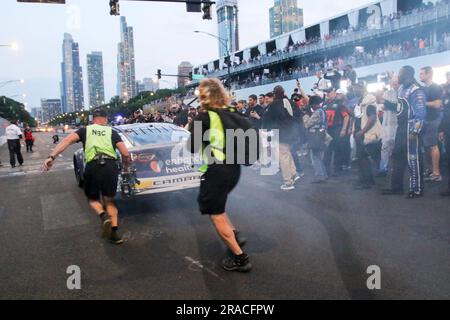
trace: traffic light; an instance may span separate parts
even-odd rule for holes
[[[203,10],[203,20],[212,20],[211,9],[212,4],[210,3],[203,3],[202,12]],[[209,2],[210,2],[210,0],[206,0]]]
[[[201,12],[201,0],[187,0],[186,2],[187,12]]]
[[[162,77],[161,71],[159,68],[157,71],[157,77],[159,81]]]
[[[189,80],[192,81],[193,79],[193,72],[189,72]]]
[[[114,15],[116,16],[120,15],[120,9],[119,0],[110,0],[109,4],[110,6],[110,15]]]

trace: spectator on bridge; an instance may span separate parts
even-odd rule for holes
[[[427,173],[424,180],[438,182],[442,181],[442,177],[440,171],[440,153],[438,145],[438,138],[439,134],[438,131],[441,120],[441,112],[443,96],[443,91],[442,87],[434,83],[433,82],[433,69],[430,67],[423,67],[420,72],[420,80],[423,84],[427,102],[426,103],[427,106],[426,119],[424,126],[423,141],[424,146],[426,149],[429,166],[429,176]]]
[[[447,189],[440,194],[443,196],[450,196],[450,72],[447,72],[446,76],[447,80],[446,84],[443,85],[444,92],[443,107],[444,108],[443,117],[439,129],[439,138],[441,142],[445,143],[445,147],[447,155],[447,163],[449,174],[449,180]]]
[[[21,145],[20,141],[23,137],[22,132],[18,125],[20,121],[16,120],[12,121],[10,125],[6,127],[5,131],[10,157],[10,164],[12,168],[16,168],[16,156],[20,167],[24,162],[23,157],[21,153]]]

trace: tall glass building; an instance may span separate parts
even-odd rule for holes
[[[220,39],[219,42],[219,57],[227,56],[228,52],[232,53],[239,50],[239,34],[238,11],[238,0],[218,0],[216,4],[218,21],[218,35]]]
[[[102,52],[93,52],[87,55],[88,86],[89,96],[89,107],[94,108],[99,106],[105,103],[104,80],[103,65],[103,61]]]
[[[121,17],[120,27],[121,35],[121,41],[118,45],[118,74],[117,93],[121,98],[122,100],[127,101],[137,95],[137,89],[135,71],[134,41],[133,28],[128,26],[125,17]]]
[[[304,23],[303,9],[298,7],[297,0],[274,0],[274,6],[269,10],[270,22],[270,37],[273,38],[292,31],[299,29],[303,27]]]
[[[64,39],[62,48],[63,54],[63,61],[61,64],[61,73],[62,79],[61,86],[62,112],[72,112],[84,109],[84,102],[83,81],[82,68],[80,64],[79,51],[79,45],[73,41],[72,37],[69,33],[64,34]]]

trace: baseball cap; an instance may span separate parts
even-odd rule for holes
[[[106,110],[98,108],[92,111],[92,114],[94,118],[97,117],[107,117],[107,113]]]

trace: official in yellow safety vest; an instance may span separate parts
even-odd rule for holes
[[[107,114],[104,110],[98,109],[93,111],[93,124],[79,130],[71,134],[60,143],[56,147],[44,163],[44,168],[46,171],[50,170],[58,156],[74,143],[82,142],[84,147],[84,156],[86,165],[84,175],[84,189],[90,205],[102,221],[103,233],[103,237],[107,238],[111,243],[118,244],[124,243],[118,232],[118,211],[114,201],[117,190],[119,172],[118,168],[116,147],[121,154],[124,165],[126,168],[131,161],[129,153],[119,134],[107,125],[108,121]]]
[[[226,144],[224,127],[218,111],[229,106],[229,96],[221,82],[216,79],[204,79],[199,86],[199,100],[202,107],[198,115],[190,126],[191,137],[188,145],[193,153],[202,152],[205,163],[199,170],[203,173],[198,200],[201,213],[209,216],[216,231],[232,253],[222,261],[223,268],[228,271],[249,272],[252,267],[248,255],[240,248],[245,244],[245,240],[241,238],[229,218],[225,210],[228,195],[236,186],[240,177],[241,169],[239,164],[229,164],[225,161],[226,156],[225,149]],[[208,142],[203,141],[206,132]],[[202,146],[201,150],[195,150],[198,145]]]

